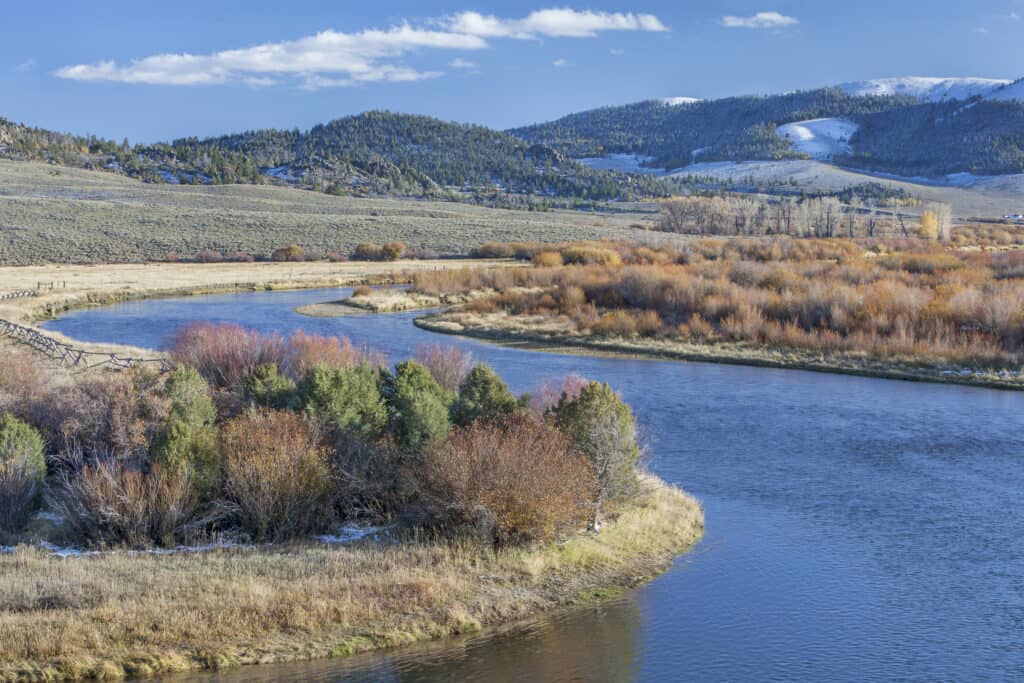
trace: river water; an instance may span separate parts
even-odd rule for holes
[[[258,329],[344,335],[403,359],[423,343],[457,343],[494,367],[518,392],[573,372],[611,383],[633,405],[649,443],[652,471],[699,497],[706,510],[705,539],[661,578],[612,602],[553,615],[519,627],[466,640],[338,661],[260,667],[173,680],[238,681],[827,681],[967,681],[1024,679],[1024,393],[736,366],[591,357],[525,351],[436,335],[413,327],[413,314],[317,319],[294,314],[296,305],[342,298],[348,289],[244,294],[145,301],[69,314],[45,326],[82,340],[160,347],[174,330],[193,320],[233,322]]]

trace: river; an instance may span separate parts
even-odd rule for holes
[[[1024,677],[1024,393],[726,365],[593,357],[524,351],[433,334],[413,327],[414,314],[309,319],[291,311],[297,305],[341,298],[348,290],[252,293],[144,301],[70,313],[44,326],[79,339],[159,348],[180,325],[197,320],[233,322],[258,329],[344,335],[403,359],[424,343],[456,343],[494,367],[517,391],[529,391],[544,379],[575,373],[609,382],[634,406],[650,449],[649,469],[700,498],[706,512],[706,537],[667,574],[613,602],[549,616],[516,628],[460,641],[338,661],[270,666],[172,679],[215,681],[787,681],[791,680],[868,681],[1006,680]]]

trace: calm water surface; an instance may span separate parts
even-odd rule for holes
[[[663,577],[615,602],[556,615],[513,630],[458,642],[348,660],[255,668],[188,679],[227,681],[792,681],[933,681],[1024,680],[1024,394],[800,372],[707,364],[595,358],[521,351],[435,335],[413,327],[413,314],[317,319],[293,314],[296,305],[341,298],[347,289],[245,294],[148,301],[70,314],[46,325],[78,339],[160,347],[178,327],[193,320],[228,321],[259,329],[343,335],[388,352],[394,361],[412,354],[418,344],[441,341],[461,345],[497,369],[518,392],[532,389],[542,380],[575,372],[611,383],[634,406],[652,448],[651,470],[698,496],[706,509],[707,531],[704,541]]]

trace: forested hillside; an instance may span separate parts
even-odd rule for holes
[[[582,112],[551,122],[509,131],[527,142],[546,145],[575,158],[597,156],[615,153],[629,153],[652,157],[650,167],[676,169],[697,161],[773,160],[806,157],[775,132],[778,125],[820,118],[845,118],[861,126],[851,141],[852,151],[836,160],[845,166],[908,175],[940,176],[952,173],[1001,174],[1024,172],[1024,103],[977,98],[967,101],[950,100],[928,103],[906,96],[855,96],[834,88],[774,96],[740,97],[675,105],[652,101]]]
[[[0,118],[0,157],[24,160],[41,160],[63,165],[117,172],[147,181],[192,184],[263,183],[285,184],[333,193],[465,198],[490,193],[596,200],[664,196],[664,186],[652,179],[590,169],[545,146],[527,143],[514,136],[482,127],[445,122],[422,116],[372,112],[319,125],[308,131],[261,130],[209,139],[188,138],[151,145],[135,145],[58,133],[14,124]]]

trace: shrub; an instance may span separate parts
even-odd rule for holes
[[[198,252],[195,258],[196,262],[201,263],[216,263],[224,261],[224,255],[219,251],[212,249],[205,249]]]
[[[581,376],[573,374],[556,381],[546,380],[540,386],[530,397],[530,408],[535,417],[540,418],[545,417],[557,407],[562,400],[571,401],[578,397],[589,383]]]
[[[384,260],[392,261],[400,259],[405,254],[407,247],[404,242],[396,241],[385,243],[381,250],[381,255]]]
[[[559,267],[563,265],[563,258],[560,252],[554,251],[545,251],[534,256],[533,261],[534,265],[538,267]]]
[[[175,474],[155,465],[147,473],[123,461],[104,459],[92,464],[66,470],[59,475],[57,483],[48,494],[49,508],[64,520],[63,529],[75,540],[102,546],[123,545],[131,547],[169,546],[193,540],[214,518],[203,516],[196,490],[191,481],[191,470],[187,466]]]
[[[438,344],[418,346],[416,352],[416,360],[428,369],[433,378],[445,389],[453,393],[458,391],[460,386],[472,368],[472,356],[470,352],[453,345],[442,346]]]
[[[399,444],[406,449],[418,452],[428,443],[436,439],[444,438],[450,432],[449,407],[455,397],[440,385],[423,365],[411,360],[397,365],[394,376],[388,379],[387,396],[393,414],[391,428]]]
[[[4,414],[0,419],[0,531],[16,532],[27,522],[30,515],[35,510],[46,474],[46,466],[42,436],[34,428],[9,414]]]
[[[473,368],[459,388],[459,394],[451,409],[452,420],[455,425],[466,426],[479,419],[493,419],[506,416],[515,411],[518,405],[515,397],[504,382],[489,366],[481,364]]]
[[[598,481],[600,495],[599,500],[624,498],[634,493],[637,485],[636,469],[639,453],[636,425],[630,408],[609,385],[591,381],[576,398],[564,397],[555,409],[555,423],[589,459]]]
[[[333,336],[329,337],[307,334],[301,331],[295,331],[288,340],[284,365],[285,372],[296,381],[300,381],[310,369],[319,366],[338,369],[355,367],[361,363],[366,363],[375,367],[383,367],[386,363],[386,357],[380,353],[354,347],[348,338]]]
[[[311,532],[323,526],[330,518],[330,477],[323,449],[318,445],[301,417],[293,412],[258,410],[228,421],[221,429],[220,443],[223,459],[225,496],[234,507],[239,526],[255,540],[282,540]]]
[[[354,288],[352,296],[357,297],[365,297],[370,295],[375,291],[372,287],[365,285],[361,285]]]
[[[344,519],[354,518],[385,519],[394,515],[412,499],[415,489],[409,470],[407,454],[389,439],[370,442],[343,434],[336,442],[331,461],[334,480],[335,507]]]
[[[423,474],[425,499],[435,524],[454,529],[472,528],[485,539],[498,545],[537,540],[547,540],[582,526],[591,518],[593,510],[594,478],[590,466],[563,434],[549,425],[520,415],[501,422],[478,422],[455,431],[448,441],[432,443],[425,455]]]
[[[215,495],[220,476],[220,461],[217,449],[215,424],[217,411],[209,392],[209,386],[195,368],[180,366],[173,371],[165,384],[164,393],[171,406],[164,428],[154,441],[154,455],[166,472],[177,474],[186,469],[191,470],[192,482],[205,500]]]
[[[368,243],[361,243],[354,249],[352,256],[352,260],[371,261],[378,261],[383,260],[383,248],[379,245]]]
[[[256,406],[275,409],[294,408],[298,400],[296,383],[288,377],[281,373],[277,365],[272,363],[258,366],[244,382],[244,388],[246,396]]]
[[[228,324],[194,323],[181,329],[171,338],[170,355],[178,363],[194,367],[212,387],[240,391],[245,380],[262,364],[282,364],[286,348],[284,340],[278,335],[268,335],[236,325]]]
[[[386,428],[388,420],[388,411],[381,394],[382,375],[379,370],[364,363],[352,368],[332,368],[317,366],[308,371],[299,388],[300,402],[305,412],[329,430],[338,433],[348,433],[364,440],[372,440],[381,436]]]
[[[5,348],[0,355],[0,411],[15,410],[22,412],[34,401],[45,394],[49,381],[48,373],[32,354]]]
[[[305,252],[303,248],[295,243],[290,245],[276,250],[271,254],[271,260],[277,262],[294,262],[303,261],[305,257]]]

